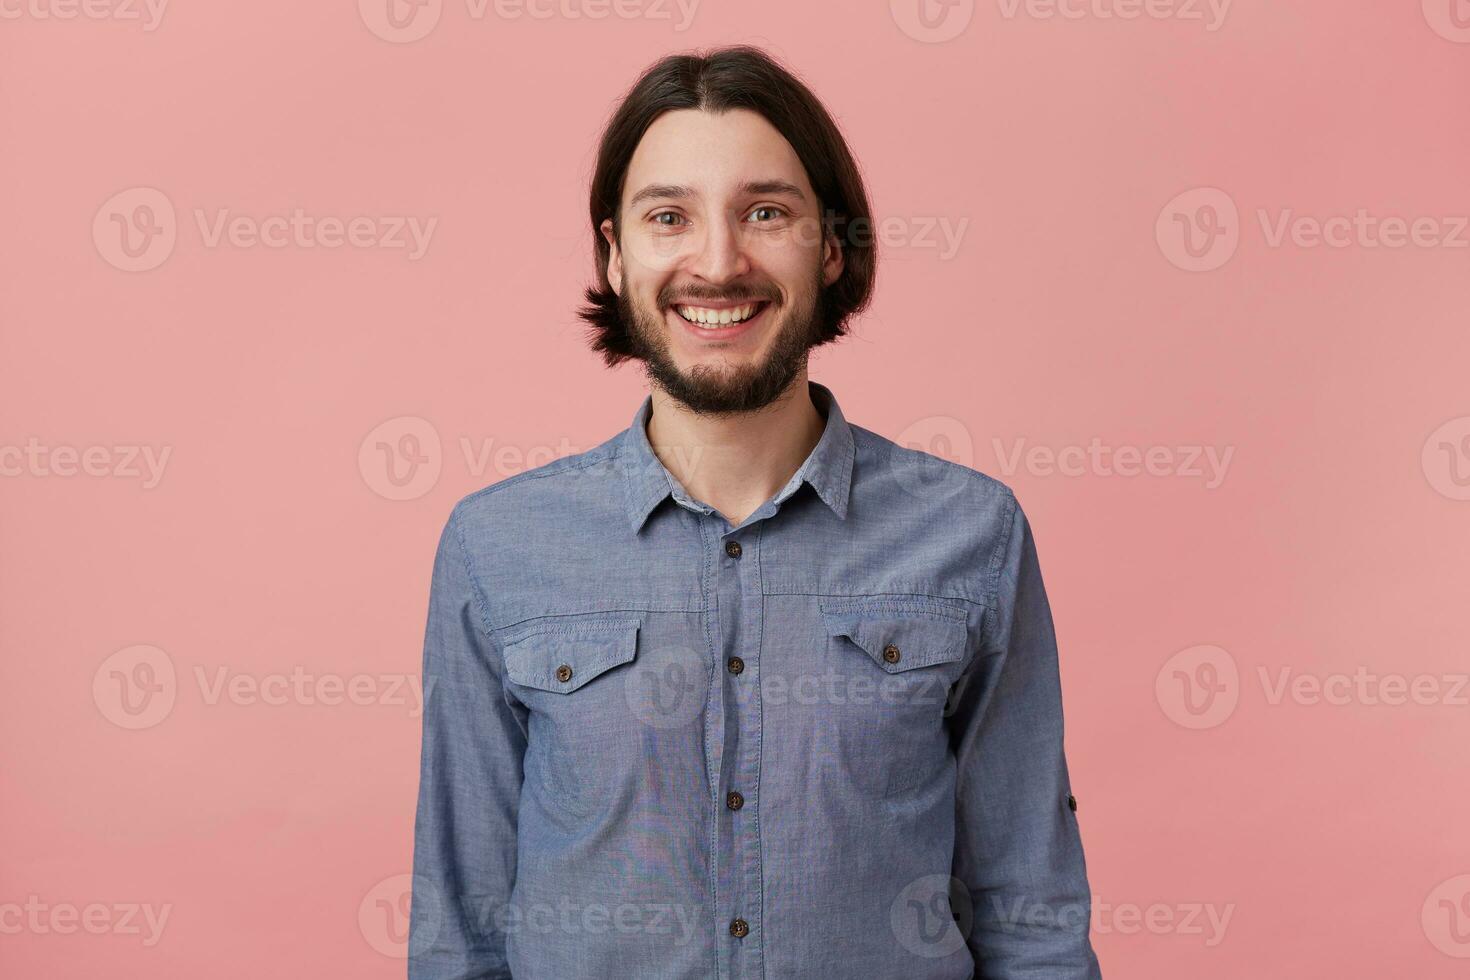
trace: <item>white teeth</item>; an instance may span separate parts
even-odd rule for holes
[[[748,304],[738,308],[718,310],[689,306],[676,307],[676,311],[686,320],[693,323],[714,327],[723,326],[748,320],[761,304]]]

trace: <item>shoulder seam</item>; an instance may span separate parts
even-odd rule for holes
[[[457,504],[450,513],[450,524],[463,564],[467,581],[474,599],[482,631],[487,635],[494,635],[490,626],[491,621],[488,601],[476,577],[469,559],[468,549],[464,539],[462,525],[459,519],[461,505]]]
[[[999,613],[999,599],[1000,575],[1003,563],[1003,556],[1008,552],[1015,533],[1016,515],[1019,506],[1015,493],[1006,487],[1006,508],[1004,520],[1007,526],[1006,535],[998,542],[990,562],[989,608],[994,612]]]

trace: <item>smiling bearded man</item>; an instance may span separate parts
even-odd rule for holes
[[[867,195],[850,151],[825,109],[802,83],[759,50],[741,47],[661,59],[628,92],[602,136],[589,204],[597,282],[586,293],[592,347],[607,363],[642,362],[651,386],[628,427],[596,447],[504,479],[458,501],[442,531],[433,570],[424,653],[425,704],[408,959],[411,980],[560,980],[904,977],[908,980],[1098,980],[1089,934],[1090,892],[1063,744],[1058,652],[1031,528],[1012,491],[992,477],[893,442],[847,420],[831,389],[808,379],[809,351],[839,338],[871,298],[875,266]]]

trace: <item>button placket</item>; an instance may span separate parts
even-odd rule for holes
[[[727,536],[714,544],[723,554],[717,553],[715,580],[725,657],[724,695],[725,743],[719,780],[726,790],[714,803],[717,808],[715,879],[718,912],[728,924],[729,944],[722,953],[724,971],[730,976],[761,975],[763,968],[758,912],[761,902],[760,846],[755,801],[733,787],[750,787],[759,783],[760,719],[759,647],[764,611],[758,556],[763,514],[758,513],[738,528],[721,528]]]

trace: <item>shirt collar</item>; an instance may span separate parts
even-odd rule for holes
[[[779,505],[805,482],[811,485],[821,500],[841,519],[845,517],[851,484],[855,447],[852,432],[832,392],[826,386],[808,380],[809,394],[818,411],[826,415],[824,431],[811,453],[788,482],[771,501]],[[689,506],[699,506],[656,456],[648,439],[646,428],[652,409],[652,394],[645,396],[628,429],[622,434],[619,452],[620,464],[626,471],[627,510],[632,529],[636,534],[657,505],[670,495]]]

